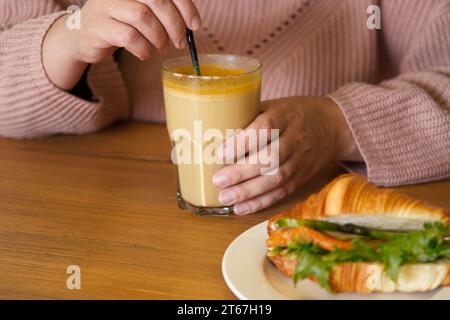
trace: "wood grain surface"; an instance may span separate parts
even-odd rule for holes
[[[165,128],[161,126],[136,123],[118,125],[98,133],[84,136],[61,136],[35,140],[20,141],[0,139],[0,299],[113,299],[234,299],[221,275],[221,262],[224,251],[233,239],[245,230],[292,205],[318,189],[342,171],[336,167],[329,169],[284,202],[259,214],[242,217],[200,217],[177,209],[173,168],[170,162],[170,146]],[[406,192],[450,209],[450,181],[402,188]],[[67,290],[66,285],[66,267],[77,264],[81,269],[81,290]]]

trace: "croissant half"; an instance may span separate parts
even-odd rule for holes
[[[347,174],[337,178],[324,187],[319,193],[312,195],[303,202],[299,203],[290,211],[276,215],[269,220],[267,246],[269,250],[279,246],[283,247],[293,239],[300,237],[304,239],[304,230],[301,226],[296,228],[277,228],[276,221],[285,218],[295,218],[313,220],[325,220],[342,224],[349,223],[369,228],[389,230],[421,230],[425,222],[440,222],[446,226],[450,226],[450,218],[445,209],[436,207],[391,189],[381,189],[369,183],[362,176]],[[361,293],[384,292],[415,292],[432,290],[440,286],[450,285],[450,262],[447,258],[430,263],[413,263],[403,265],[400,269],[397,281],[393,281],[384,271],[383,265],[379,263],[355,262],[347,262],[338,264],[330,270],[329,285],[334,292],[356,292]],[[297,257],[290,255],[278,255],[268,255],[269,260],[282,272],[287,276],[292,276],[298,261]]]
[[[269,232],[274,229],[273,223],[283,217],[294,217],[315,220],[327,220],[342,223],[352,223],[368,227],[384,229],[421,229],[424,223],[439,221],[446,225],[450,225],[450,217],[445,209],[433,206],[392,189],[381,189],[368,182],[362,176],[351,174],[346,174],[338,177],[327,185],[318,193],[312,195],[298,204],[289,212],[276,215],[269,220]]]
[[[342,263],[332,268],[330,274],[330,288],[337,293],[361,293],[365,294],[369,293],[416,292],[424,292],[433,290],[437,288],[450,285],[450,261],[442,261],[442,262],[430,264],[409,264],[401,267],[397,281],[392,280],[384,273],[382,264],[361,262],[353,263]],[[292,277],[298,261],[294,256],[284,256],[276,255],[267,258],[284,274],[289,277]]]

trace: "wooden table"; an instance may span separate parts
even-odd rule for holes
[[[224,251],[233,239],[248,228],[289,207],[317,189],[342,171],[332,167],[290,198],[275,207],[258,214],[244,217],[199,217],[177,208],[173,170],[170,160],[170,147],[165,128],[161,126],[136,123],[118,125],[98,133],[84,136],[60,136],[44,139],[19,141],[0,139],[0,299],[29,299],[108,299],[113,298],[136,299],[234,299],[233,294],[228,289],[221,275],[221,262]],[[404,188],[405,192],[450,208],[450,181]],[[81,270],[81,290],[66,289],[66,267],[77,264]]]

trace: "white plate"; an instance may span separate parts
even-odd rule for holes
[[[292,280],[285,276],[268,261],[265,256],[266,252],[267,222],[263,222],[249,229],[236,238],[229,246],[224,255],[222,263],[222,271],[225,281],[232,292],[241,300],[256,299],[266,300],[279,299],[298,299],[302,300],[311,299],[368,300],[386,299],[390,300],[401,299],[450,299],[450,288],[445,288],[426,293],[405,293],[383,294],[370,294],[366,295],[360,294],[331,294],[312,281],[308,280],[299,281],[294,288]]]

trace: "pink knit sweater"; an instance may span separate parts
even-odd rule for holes
[[[197,0],[198,6],[203,18],[203,29],[196,34],[200,52],[222,52],[254,56],[264,63],[263,99],[296,95],[329,96],[337,102],[344,112],[365,161],[369,180],[381,185],[398,185],[450,178],[450,0],[213,0]],[[96,99],[91,102],[58,89],[49,80],[43,67],[41,56],[42,43],[48,29],[68,4],[85,1],[27,0],[0,0],[0,136],[21,138],[61,133],[85,133],[100,129],[119,119],[132,119],[163,122],[164,118],[160,74],[160,62],[165,58],[155,54],[148,62],[142,63],[123,51],[117,64],[114,60],[90,67],[88,83]],[[367,29],[367,7],[376,3],[382,8],[382,30]]]

